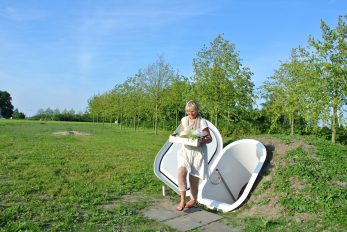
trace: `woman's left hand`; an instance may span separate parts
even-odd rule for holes
[[[203,145],[204,143],[204,138],[198,138],[198,141],[197,146],[199,147]]]

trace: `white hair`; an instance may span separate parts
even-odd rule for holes
[[[186,113],[188,110],[189,109],[193,109],[199,113],[199,107],[198,103],[192,100],[191,100],[187,102],[185,108]]]

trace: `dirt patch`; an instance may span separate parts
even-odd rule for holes
[[[141,192],[136,192],[131,194],[122,196],[121,201],[123,201],[131,203],[135,203],[140,201],[153,202],[156,200],[156,197],[152,195],[145,194]]]
[[[257,138],[256,138],[257,140],[261,142],[266,146],[271,146],[275,149],[271,152],[273,152],[277,155],[275,156],[281,156],[285,155],[288,151],[295,149],[299,147],[303,147],[303,149],[309,153],[311,153],[313,150],[314,146],[310,145],[307,144],[300,140],[294,140],[289,143],[285,143],[278,139]]]
[[[153,204],[157,199],[158,196],[150,196],[141,192],[136,192],[134,193],[122,196],[121,198],[110,201],[102,205],[101,207],[107,210],[112,210],[120,202],[122,202],[123,205],[125,202],[129,204],[135,204],[141,202],[143,202],[149,205]]]
[[[91,133],[87,133],[78,131],[63,131],[61,132],[55,132],[52,134],[57,135],[61,135],[65,136],[69,135],[78,136],[89,136],[90,134]]]
[[[262,194],[255,197],[252,196],[253,199],[249,199],[249,204],[253,205],[248,209],[244,209],[240,208],[240,213],[239,211],[238,217],[263,217],[269,219],[275,219],[279,217],[282,213],[283,209],[282,208],[279,204],[278,201],[278,197],[274,196],[269,196],[265,194]]]
[[[307,213],[296,213],[294,217],[296,222],[299,223],[306,222],[314,219],[315,217],[315,215]]]
[[[345,182],[337,181],[333,182],[340,187],[346,188],[347,187],[347,183]]]

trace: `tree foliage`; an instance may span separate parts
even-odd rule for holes
[[[334,144],[336,137],[336,133],[338,126],[338,117],[343,118],[342,114],[343,108],[346,104],[347,92],[347,72],[346,68],[347,46],[346,36],[347,32],[346,24],[342,19],[346,17],[339,17],[337,28],[331,29],[325,22],[321,22],[322,35],[323,41],[316,40],[310,36],[309,41],[309,47],[293,49],[290,57],[288,61],[282,63],[272,76],[265,81],[261,88],[262,95],[265,99],[264,107],[271,118],[271,124],[269,132],[279,127],[283,128],[279,120],[288,121],[291,129],[291,134],[294,134],[294,125],[304,127],[306,132],[310,130],[317,133],[319,125],[323,125],[330,118],[332,132],[331,139]],[[295,119],[299,121],[297,124],[294,123]]]
[[[320,94],[324,94],[327,103],[329,107],[326,108],[329,109],[323,113],[330,116],[332,132],[332,142],[335,143],[336,137],[336,132],[338,116],[339,112],[346,103],[347,95],[347,24],[346,26],[347,15],[338,17],[338,23],[336,28],[331,28],[323,21],[321,21],[322,40],[317,40],[312,37],[309,38],[309,43],[314,50],[317,63],[317,67],[319,67],[320,75],[320,82],[323,86],[322,90],[325,90]]]
[[[134,80],[140,95],[142,90],[142,92],[146,94],[148,100],[149,106],[153,108],[154,126],[155,134],[157,134],[158,126],[158,119],[159,115],[163,110],[163,101],[161,100],[165,91],[171,85],[171,81],[175,78],[175,73],[172,67],[168,64],[164,60],[163,56],[159,56],[157,60],[152,64],[150,64],[145,70],[140,70],[138,74]]]
[[[346,54],[346,16],[338,18],[337,28],[332,29],[325,23],[321,21],[322,41],[310,37],[307,46],[294,48],[286,61],[281,62],[280,66],[263,84],[260,89],[260,95],[265,101],[262,105],[262,109],[253,109],[255,101],[254,85],[251,79],[253,74],[248,67],[244,67],[234,44],[218,35],[208,46],[204,45],[193,60],[193,77],[185,77],[178,74],[161,56],[154,62],[127,79],[124,83],[118,84],[111,90],[105,93],[93,96],[89,101],[89,110],[95,121],[116,120],[122,125],[131,126],[136,130],[140,126],[152,127],[156,133],[159,126],[168,130],[177,127],[180,118],[185,114],[184,109],[185,103],[189,100],[197,100],[200,104],[204,116],[210,120],[225,134],[234,134],[240,127],[244,132],[251,131],[274,133],[313,133],[319,135],[326,136],[326,125],[331,127],[331,139],[334,143],[337,137],[342,138],[347,136],[347,130],[343,120],[345,119],[343,112],[347,103]]]
[[[254,101],[253,89],[254,85],[251,81],[252,74],[249,68],[243,67],[239,55],[235,50],[235,46],[225,39],[219,34],[210,45],[210,47],[204,46],[193,60],[194,76],[194,80],[196,87],[196,96],[206,108],[215,124],[218,125],[218,118],[221,116],[230,120],[230,115],[232,115],[238,119],[242,119],[245,111],[251,109]]]
[[[16,108],[13,112],[13,116],[12,114],[13,119],[25,119],[26,116],[25,115],[23,112],[18,112],[20,111]]]
[[[72,109],[68,110],[64,109],[61,113],[59,109],[54,109],[48,108],[46,109],[39,109],[36,115],[34,115],[31,119],[35,120],[54,121],[91,121],[89,112],[81,112],[77,113]]]
[[[6,91],[0,91],[0,116],[5,117],[3,118],[8,118],[12,117],[13,112],[13,108],[14,108],[11,101],[12,101],[12,98],[10,94]]]

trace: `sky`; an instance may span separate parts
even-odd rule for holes
[[[320,21],[324,21],[332,28],[336,28],[338,16],[347,14],[347,0],[341,0],[126,0],[61,0],[57,1],[35,0],[0,0],[0,90],[9,92],[12,98],[12,105],[27,116],[33,116],[41,109],[74,109],[77,113],[86,111],[89,99],[95,95],[111,90],[116,84],[122,84],[129,77],[153,63],[161,56],[180,74],[189,77],[193,75],[192,61],[204,45],[208,46],[220,34],[235,46],[243,65],[249,68],[254,74],[251,78],[257,89],[279,67],[280,62],[288,59],[292,48],[306,45],[310,35],[321,41]]]

